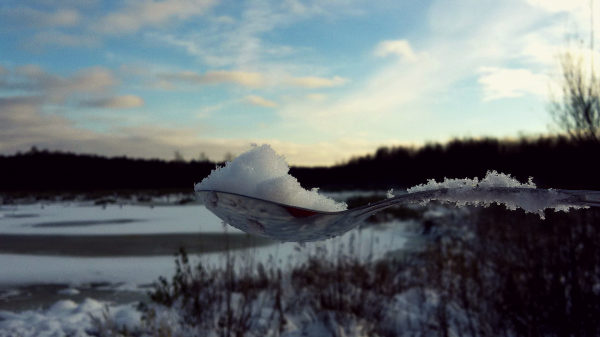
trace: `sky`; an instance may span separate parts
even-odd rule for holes
[[[251,143],[269,144],[293,166],[332,165],[376,150],[379,146],[418,145],[460,137],[516,137],[550,132],[552,120],[548,112],[549,98],[560,78],[558,56],[571,41],[588,38],[590,30],[590,2],[586,0],[246,0],[138,0],[112,1],[90,0],[4,0],[0,5],[0,154],[9,155],[32,148],[140,158],[173,159],[176,150],[187,160],[198,159],[202,153],[217,162],[228,153],[237,155],[251,148]],[[600,2],[592,9],[600,13]]]

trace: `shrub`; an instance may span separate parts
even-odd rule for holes
[[[600,230],[597,226],[600,219],[600,210],[572,211],[568,214],[550,212],[544,221],[535,215],[505,210],[501,207],[493,206],[476,213],[468,222],[473,231],[474,236],[444,236],[420,256],[426,263],[418,270],[421,287],[432,289],[439,294],[445,307],[458,304],[463,312],[459,315],[443,318],[448,326],[453,326],[472,336],[492,336],[503,335],[526,336],[596,336],[600,334],[598,319],[600,315]]]

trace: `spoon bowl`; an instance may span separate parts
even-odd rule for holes
[[[424,204],[432,200],[479,203],[502,202],[513,200],[518,196],[529,196],[539,200],[547,199],[553,202],[540,208],[563,206],[578,207],[600,206],[600,192],[592,191],[549,190],[542,189],[497,187],[489,188],[474,187],[466,194],[458,194],[456,189],[439,189],[410,193],[387,199],[364,206],[338,212],[329,212],[313,210],[227,192],[208,190],[195,191],[198,198],[203,201],[208,210],[227,223],[243,231],[257,236],[269,238],[286,242],[303,242],[320,241],[338,236],[358,226],[368,217],[386,208],[398,205],[416,203]]]

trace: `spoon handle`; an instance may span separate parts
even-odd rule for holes
[[[510,208],[520,207],[529,212],[540,212],[547,208],[565,210],[571,207],[600,207],[600,192],[596,191],[540,189],[526,188],[496,187],[489,188],[473,187],[474,188],[451,189],[446,188],[409,193],[346,211],[354,216],[358,220],[362,220],[386,208],[398,205],[414,203],[425,204],[433,199],[445,202],[454,202],[461,206],[467,204],[489,204],[494,202],[507,204]]]

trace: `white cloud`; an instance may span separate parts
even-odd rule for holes
[[[371,153],[380,146],[399,145],[398,141],[391,139],[380,141],[369,141],[359,137],[347,138],[335,138],[330,141],[301,143],[271,138],[236,138],[232,139],[218,138],[203,138],[199,126],[174,127],[151,125],[140,125],[132,127],[119,127],[113,126],[105,132],[98,132],[77,127],[73,122],[64,117],[43,112],[44,99],[40,97],[29,96],[16,98],[0,98],[0,153],[12,153],[25,150],[33,146],[44,149],[68,151],[79,153],[94,153],[99,155],[118,156],[126,155],[141,158],[155,158],[172,159],[174,151],[178,150],[187,158],[197,158],[200,152],[204,152],[213,160],[221,160],[227,152],[239,154],[250,149],[250,143],[269,143],[280,154],[286,156],[288,162],[293,165],[311,166],[316,165],[329,165],[346,160],[354,156]]]
[[[347,78],[336,76],[329,78],[311,76],[305,77],[293,77],[278,69],[270,69],[270,72],[266,72],[235,70],[225,70],[209,71],[205,73],[200,73],[192,71],[166,72],[159,73],[157,77],[161,87],[172,87],[174,82],[181,82],[202,85],[206,85],[228,83],[236,84],[251,88],[275,87],[283,84],[312,89],[342,86],[349,81]]]
[[[66,6],[78,8],[86,8],[97,5],[101,0],[29,0],[26,2],[36,5],[47,7],[53,7]]]
[[[288,140],[299,134],[310,136],[316,131],[327,134],[330,140],[345,136],[350,137],[365,131],[365,140],[381,139],[392,133],[402,139],[423,138],[437,133],[448,132],[459,135],[469,131],[465,126],[474,117],[467,112],[457,112],[458,101],[467,97],[465,87],[480,84],[487,100],[533,93],[545,97],[548,84],[540,80],[553,65],[551,49],[564,42],[564,15],[550,15],[544,8],[529,5],[524,1],[492,2],[434,0],[428,20],[419,17],[425,26],[419,32],[419,46],[416,52],[406,40],[385,41],[378,45],[375,54],[402,56],[388,59],[384,67],[362,78],[352,78],[353,85],[339,90],[325,101],[317,94],[306,95],[310,90],[289,93],[297,88],[284,87],[291,98],[289,102],[280,97],[278,113],[282,122],[275,127],[289,127]],[[324,65],[310,57],[303,58],[295,47],[286,51],[286,58],[269,50],[283,51],[286,46],[270,45],[266,33],[316,15],[328,15],[317,12],[318,2],[289,1],[280,6],[274,1],[259,1],[242,8],[233,20],[208,20],[208,27],[200,31],[172,35],[187,51],[210,65],[218,65],[220,69],[245,69],[237,72],[229,70],[201,73],[187,72],[177,73],[162,69],[156,85],[167,90],[186,83],[206,85],[222,83],[232,83],[251,88],[269,88],[269,93],[256,93],[270,98],[279,84],[297,85],[306,88],[322,88],[344,84],[341,77],[298,77],[288,81],[284,74],[330,74],[346,64]],[[36,84],[42,95],[49,95],[51,84],[59,88],[54,96],[63,99],[81,93],[95,93],[90,97],[110,97],[118,80],[114,78],[106,84],[84,92],[74,87],[78,76],[60,77],[31,68],[25,84]],[[149,15],[140,13],[145,19],[135,19],[130,23],[124,23],[124,33],[138,30],[145,27],[173,24],[180,18],[175,14],[158,15],[154,20],[147,19]],[[446,123],[451,119],[457,121],[458,128],[446,132],[451,126],[435,129],[436,124]],[[148,1],[124,6],[120,13],[132,15],[127,9],[158,2]],[[416,58],[420,61],[409,64],[405,61]],[[239,98],[248,94],[241,88]],[[447,109],[446,102],[455,103]],[[100,77],[91,82],[103,82]],[[176,140],[176,131],[170,132]],[[74,97],[76,103],[82,97]]]
[[[264,99],[263,97],[253,95],[249,95],[245,97],[245,102],[251,105],[258,106],[273,108],[279,107],[278,106],[278,104],[272,101]]]
[[[137,64],[121,64],[119,72],[124,74],[136,76],[146,76],[150,75],[150,71],[147,67],[141,66]],[[113,59],[115,58],[114,54],[111,58]]]
[[[80,105],[85,107],[98,108],[109,108],[113,109],[142,107],[144,105],[144,101],[141,97],[133,95],[123,95],[107,98],[83,101]]]
[[[232,24],[236,22],[236,20],[230,16],[222,15],[223,16],[219,16],[214,19],[216,23],[217,22],[223,24]]]
[[[452,136],[464,134],[496,134],[501,127],[508,130],[508,126],[489,123],[485,128],[473,128],[469,122],[478,117],[479,110],[470,105],[464,110],[456,107],[464,105],[457,96],[469,99],[476,80],[481,78],[487,100],[533,93],[542,99],[548,95],[549,78],[545,76],[550,70],[548,62],[532,55],[532,45],[550,45],[565,42],[558,33],[565,31],[554,28],[563,24],[562,20],[524,3],[487,2],[436,0],[432,5],[429,18],[430,30],[420,41],[419,55],[426,55],[410,65],[401,58],[387,64],[365,80],[356,79],[352,90],[336,94],[336,99],[331,99],[324,103],[298,100],[282,107],[278,112],[289,134],[307,134],[313,132],[325,132],[329,135],[349,137],[366,131],[365,139],[379,139],[384,135],[395,134],[401,139],[446,139]],[[522,111],[513,110],[506,113],[514,117],[511,127],[515,133],[520,122],[522,130],[530,130]],[[380,49],[381,55],[392,52],[408,54],[407,44],[400,44],[395,46],[382,44]],[[515,72],[491,71],[480,73],[486,67],[500,69],[526,69]]]
[[[179,149],[195,151],[205,144],[197,137],[197,132],[191,128],[168,128],[156,126],[140,126],[132,128],[115,128],[106,133],[101,133],[76,127],[73,122],[63,117],[42,112],[43,100],[38,97],[29,96],[14,98],[0,98],[0,153],[11,153],[28,149],[32,146],[54,150],[69,151],[83,153],[93,153],[101,155],[118,156],[126,155],[138,157],[171,159],[175,150]]]
[[[270,65],[265,62],[282,54],[288,56],[292,53],[298,53],[294,47],[271,42],[263,37],[268,33],[276,29],[290,26],[299,22],[317,17],[324,17],[330,20],[343,15],[359,15],[364,13],[364,7],[373,8],[379,6],[371,1],[359,0],[340,1],[336,0],[311,0],[307,1],[285,0],[263,0],[259,1],[249,1],[239,6],[241,12],[234,18],[208,20],[213,24],[205,29],[201,29],[185,34],[171,34],[149,33],[146,37],[183,49],[189,54],[197,57],[209,66],[220,67],[231,67],[243,69],[268,69]],[[286,70],[289,74],[293,72]]]
[[[217,2],[213,0],[165,0],[161,1],[147,0],[148,1],[126,2],[126,6],[118,11],[108,14],[92,26],[93,29],[103,33],[114,34],[133,33],[146,26],[159,26],[169,22],[186,20],[192,17],[202,15],[205,11]]]
[[[572,11],[578,8],[584,7],[584,6],[589,8],[589,1],[585,0],[524,0],[532,6],[538,7],[551,12],[562,12],[560,11],[568,12]]]
[[[15,68],[16,80],[5,85],[5,89],[11,90],[13,86],[16,89],[28,89],[31,93],[41,94],[51,102],[56,103],[62,103],[68,98],[74,94],[79,93],[105,93],[111,88],[117,85],[119,81],[110,70],[100,67],[94,67],[82,69],[72,76],[64,78],[44,71],[41,67],[37,65],[30,64]]]
[[[533,64],[542,64],[547,66],[551,66],[556,64],[558,54],[560,50],[559,47],[546,41],[541,40],[538,36],[531,36],[531,42],[525,42],[522,51],[523,58]]]
[[[15,8],[5,7],[0,10],[0,29],[8,30],[19,29],[44,28],[61,27],[70,27],[78,25],[81,21],[81,16],[75,9],[59,9],[53,12],[48,12],[26,7],[19,7]]]
[[[159,79],[170,81],[181,81],[190,83],[206,85],[207,84],[232,83],[254,88],[260,87],[264,85],[264,76],[260,73],[256,72],[238,71],[210,71],[204,74],[200,74],[190,71],[183,71],[176,73],[164,73],[159,75]]]
[[[149,81],[146,83],[147,87],[154,89],[160,90],[171,91],[175,90],[178,88],[175,84],[170,81],[166,80],[161,79],[153,81]]]
[[[56,143],[61,142],[68,143],[72,141],[71,136],[77,133],[72,127],[70,121],[65,118],[60,116],[42,113],[42,105],[43,101],[40,97],[30,96],[24,96],[20,97],[10,97],[8,98],[0,97],[0,151],[8,153],[29,148],[34,145],[39,144],[43,144],[53,139]]]
[[[205,106],[199,109],[196,115],[197,118],[202,119],[210,118],[213,114],[213,113],[221,110],[231,105],[231,103],[226,102],[228,103],[221,103],[213,105]]]
[[[321,102],[326,100],[327,99],[327,95],[323,94],[315,93],[311,94],[308,94],[306,97],[311,100]]]
[[[41,108],[50,105],[66,106],[72,101],[96,102],[98,107],[103,104],[116,106],[120,105],[133,106],[141,102],[133,100],[133,96],[125,95],[106,100],[98,97],[105,97],[110,94],[120,82],[110,70],[98,67],[85,68],[69,77],[62,77],[45,71],[39,65],[29,64],[14,69],[11,75],[0,80],[0,92],[4,93],[4,97],[15,98],[25,95],[32,97],[37,97],[37,103]]]
[[[119,81],[111,71],[105,68],[99,67],[94,67],[85,69],[78,72],[72,77],[67,79],[65,86],[74,91],[91,92],[102,92],[107,88],[115,85],[119,83]]]
[[[478,81],[483,86],[484,98],[485,101],[507,98],[519,97],[529,93],[544,96],[548,96],[549,84],[549,77],[538,74],[533,74],[530,70],[524,69],[509,69],[484,67],[479,70],[481,74]]]
[[[35,78],[39,79],[43,77],[50,76],[38,65],[32,64],[28,64],[26,65],[20,66],[15,69],[15,73],[26,76],[31,78]]]
[[[278,111],[285,124],[293,126],[298,133],[309,132],[327,132],[331,134],[347,137],[353,136],[358,132],[376,133],[380,130],[394,124],[399,124],[413,118],[414,109],[405,108],[410,104],[417,102],[420,97],[429,95],[449,85],[453,79],[450,73],[431,81],[435,74],[439,74],[440,69],[434,61],[426,59],[408,68],[399,61],[381,70],[355,89],[346,93],[336,100],[329,100],[325,103],[309,100],[298,101],[287,105]]]
[[[43,89],[51,100],[55,102],[61,102],[70,96],[75,93],[105,93],[109,88],[113,87],[119,83],[119,81],[110,70],[99,67],[93,67],[77,72],[73,77],[65,78],[54,77],[49,81],[43,81]]]
[[[54,30],[49,31],[44,31],[36,33],[32,38],[25,41],[22,45],[31,50],[37,51],[49,46],[72,47],[84,47],[91,48],[99,45],[99,41],[95,37],[89,36],[68,34]]]
[[[348,79],[336,76],[331,79],[318,77],[305,77],[291,78],[286,82],[292,85],[299,86],[307,88],[316,89],[314,88],[333,87],[340,86],[346,83]]]
[[[35,96],[16,99],[0,98],[0,153],[12,153],[25,150],[35,146],[42,149],[58,150],[112,156],[126,156],[140,158],[153,158],[172,159],[174,151],[178,150],[187,158],[197,158],[200,152],[204,152],[212,160],[222,160],[225,154],[229,152],[238,155],[251,148],[250,143],[268,143],[292,165],[312,166],[317,165],[329,165],[346,160],[354,156],[371,153],[381,146],[400,145],[398,141],[391,139],[379,142],[375,142],[354,138],[339,138],[329,142],[298,143],[266,138],[236,139],[202,138],[196,127],[179,127],[175,128],[152,125],[114,128],[105,133],[78,128],[70,121],[63,117],[42,113],[40,102]]]
[[[375,50],[375,55],[379,57],[385,57],[389,55],[397,55],[402,57],[408,61],[415,61],[419,58],[412,49],[408,41],[406,40],[387,40],[379,43]]]

